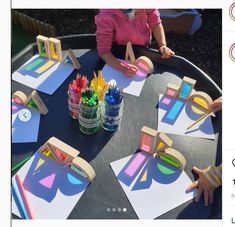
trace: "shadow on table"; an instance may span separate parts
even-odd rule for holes
[[[216,189],[215,190],[213,198],[213,204],[206,207],[204,205],[204,201],[203,196],[201,197],[199,202],[198,203],[193,201],[178,215],[178,218],[187,219],[222,219],[222,187],[220,187]],[[220,124],[217,129],[218,131],[219,129],[218,141],[216,154],[215,163],[211,163],[216,165],[217,166],[221,164],[222,160],[222,125]],[[199,177],[193,172],[192,173],[194,176],[195,181]],[[219,120],[222,116],[222,112],[221,112],[219,113],[218,114],[218,118]]]
[[[222,191],[221,187],[217,189],[216,189],[214,193],[214,200],[212,205],[208,205],[208,207],[205,207],[204,205],[204,201],[203,196],[201,197],[199,202],[192,201],[183,211],[178,214],[177,218],[180,219],[221,219],[222,217]]]
[[[23,185],[25,189],[33,194],[37,197],[42,199],[50,203],[51,203],[56,196],[58,188],[62,194],[66,196],[70,196],[77,195],[86,189],[86,188],[89,183],[85,178],[77,174],[68,168],[63,167],[53,160],[52,160],[37,152],[24,180]],[[40,166],[37,165],[43,160],[43,164]]]
[[[151,187],[152,181],[155,181],[161,184],[170,184],[178,179],[182,172],[174,167],[157,158],[155,158],[151,155],[141,151],[137,149],[137,152],[130,157],[130,158],[123,168],[122,168],[117,177],[119,180],[127,186],[130,186],[134,180],[138,177],[136,181],[131,190],[133,191],[147,189]]]

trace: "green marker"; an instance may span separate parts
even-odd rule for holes
[[[13,167],[11,171],[13,172],[27,162],[31,157],[32,156],[29,156],[27,157]]]

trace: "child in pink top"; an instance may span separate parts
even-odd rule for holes
[[[120,45],[126,45],[129,41],[133,44],[140,45],[149,46],[151,42],[152,36],[152,32],[156,39],[159,46],[159,50],[162,55],[162,58],[169,58],[175,54],[171,49],[166,46],[166,41],[163,27],[161,21],[159,11],[156,9],[135,9],[137,10],[129,9],[102,9],[99,14],[95,17],[95,21],[97,29],[96,32],[97,49],[99,54],[104,61],[112,67],[118,70],[123,72],[126,76],[131,76],[135,74],[136,67],[133,64],[129,69],[125,67],[115,58],[111,52],[111,48],[113,43]]]

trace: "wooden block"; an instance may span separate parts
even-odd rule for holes
[[[202,109],[202,111],[206,111],[206,112],[210,111],[210,106],[213,102],[212,98],[206,93],[204,92],[199,91],[197,92],[196,92],[189,97],[189,101],[194,105],[198,107],[196,108]]]
[[[142,57],[137,58],[134,63],[134,65],[138,66],[138,68],[139,68],[143,71],[148,73],[149,74],[153,73],[154,69],[154,66],[152,62],[149,58],[145,56],[140,56]]]
[[[135,57],[134,52],[132,47],[131,42],[128,42],[126,47],[125,60],[130,60],[130,63],[133,64],[134,64],[135,60]]]
[[[184,77],[180,86],[179,92],[178,93],[178,97],[184,99],[188,100],[189,96],[190,96],[195,84],[196,84],[196,80],[192,79],[188,77]]]
[[[139,148],[144,151],[150,154],[153,154],[154,150],[154,149],[156,142],[157,131],[148,127],[144,126],[141,130],[140,140],[139,144]]]
[[[171,147],[173,145],[173,141],[164,133],[162,131],[159,135],[159,138],[169,147]]]
[[[15,91],[17,92],[13,93],[12,98],[17,104],[25,105],[25,104],[27,100],[27,96],[25,95],[26,94],[20,91]]]
[[[57,157],[56,157],[52,151],[51,147],[49,145],[47,141],[46,143],[42,145],[39,149],[39,153],[40,153],[45,156],[52,159],[52,160],[56,160],[58,161]]]
[[[153,129],[146,126],[143,126],[141,130],[141,132],[147,134],[151,136],[156,137],[157,133],[157,131]]]
[[[60,140],[54,137],[51,137],[47,142],[53,153],[56,157],[59,162],[62,163],[66,162],[67,158],[74,158],[78,156],[80,152],[72,147],[68,145]],[[65,156],[64,157],[64,159],[61,159],[62,156]],[[62,154],[61,156],[61,152]]]
[[[86,174],[85,175],[89,181],[93,181],[96,175],[95,171],[91,165],[86,161],[83,159],[79,157],[77,157],[73,159],[71,165],[75,166],[76,167],[80,170],[79,172],[79,174],[81,170],[82,172]]]
[[[49,44],[50,54],[51,58],[57,60],[57,61],[61,61],[62,59],[62,54],[61,41],[58,39],[57,39],[50,37],[49,40]]]
[[[72,49],[68,49],[65,55],[62,60],[63,63],[67,57],[68,55],[70,59],[71,60],[73,65],[76,69],[80,69],[81,67],[80,63],[79,62],[73,52]]]
[[[38,35],[36,38],[37,42],[38,50],[40,56],[45,57],[49,59],[51,58],[50,54],[49,45],[49,38],[41,35]]]
[[[96,174],[94,170],[90,164],[83,159],[79,157],[76,157],[81,153],[77,150],[58,139],[54,137],[51,137],[46,143],[39,148],[39,152],[44,155],[52,159],[57,161],[61,164],[68,166],[73,170],[84,177],[91,181],[95,178]]]
[[[31,108],[39,112],[44,115],[46,115],[48,112],[48,110],[44,103],[40,97],[36,90],[34,90],[28,97],[25,103],[25,105],[26,105]]]
[[[171,83],[168,83],[167,87],[165,91],[165,95],[175,97],[177,97],[179,90],[179,86]]]
[[[163,151],[169,147],[171,147],[173,144],[173,142],[165,133],[161,132],[158,136],[156,141],[155,152],[159,152]]]
[[[176,150],[172,148],[168,148],[163,152],[159,152],[157,155],[158,158],[179,169],[184,170],[184,169],[186,165],[186,160],[184,156],[179,152]]]
[[[196,80],[193,79],[189,77],[184,76],[183,81],[184,81],[193,85],[195,85],[196,84]]]

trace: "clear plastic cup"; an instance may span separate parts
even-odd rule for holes
[[[68,91],[68,107],[70,116],[74,119],[79,119],[79,110],[78,112],[80,98],[78,98],[78,95],[72,94]]]
[[[123,104],[123,99],[122,102],[120,104],[112,105],[105,102],[104,103],[101,115],[101,122],[102,126],[105,130],[112,131],[118,130],[120,127],[122,117],[124,102]]]
[[[87,106],[80,102],[78,110],[79,110],[79,125],[80,131],[86,134],[93,134],[100,130],[101,126],[100,115],[100,106],[99,104],[93,107],[91,107]]]

